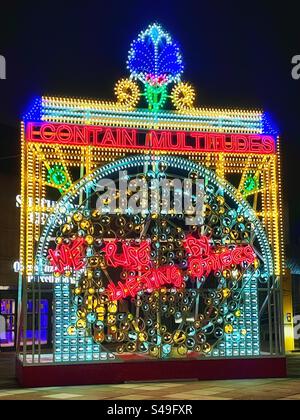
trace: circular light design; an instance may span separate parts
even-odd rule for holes
[[[99,180],[108,176],[113,177],[116,171],[127,169],[141,174],[145,164],[150,163],[149,156],[134,156],[102,167],[78,182],[72,193],[65,194],[58,204],[59,208],[63,206],[67,208],[65,215],[59,214],[61,224],[55,223],[53,218],[49,219],[49,223],[46,227],[44,247],[40,244],[39,253],[43,250],[44,259],[51,239],[55,235],[68,241],[70,231],[64,218],[73,221],[72,235],[79,237],[83,246],[87,247],[87,268],[76,273],[74,292],[74,303],[77,307],[77,319],[74,327],[78,330],[85,329],[90,332],[96,343],[119,342],[126,351],[147,353],[154,357],[187,357],[190,351],[208,355],[221,343],[229,345],[227,340],[244,339],[239,330],[247,328],[242,314],[244,310],[242,296],[243,285],[254,285],[259,275],[254,265],[248,271],[247,265],[235,266],[212,274],[220,287],[212,290],[207,287],[205,278],[201,281],[202,287],[194,289],[186,284],[184,288],[164,287],[160,290],[142,291],[132,298],[128,297],[140,310],[140,319],[135,318],[135,312],[120,313],[118,301],[110,300],[106,294],[105,271],[112,270],[112,266],[116,261],[113,251],[111,261],[106,250],[103,256],[100,249],[106,237],[112,234],[122,246],[118,251],[118,258],[125,254],[124,247],[132,256],[134,242],[141,232],[140,227],[145,219],[141,216],[115,216],[99,216],[86,208],[84,203],[79,208],[77,204],[81,192],[88,185],[93,189]],[[231,185],[222,182],[223,194],[218,193],[220,183],[215,174],[203,167],[183,159],[165,156],[164,165],[160,165],[159,174],[165,167],[165,175],[168,176],[168,171],[182,173],[193,178],[195,174],[206,179],[209,204],[205,216],[210,228],[210,242],[222,250],[222,232],[223,220],[231,218],[234,224],[240,226],[239,230],[230,228],[230,223],[226,223],[226,234],[234,230],[235,234],[231,242],[233,248],[244,232],[242,224],[251,219],[251,228],[261,246],[264,239],[250,206],[245,202],[236,198],[235,191]],[[183,229],[173,229],[167,222],[169,215],[162,221],[161,216],[152,220],[149,241],[145,246],[150,248],[152,261],[159,267],[178,258],[175,263],[184,273],[188,272],[187,257],[181,243],[185,236]],[[189,315],[198,297],[203,304],[203,310],[197,319],[189,321]],[[123,283],[133,278],[134,271],[122,263],[124,277],[119,277]],[[174,329],[169,329],[167,319],[172,318],[179,325]],[[108,327],[110,333],[100,330],[99,323]],[[269,252],[264,245],[259,251],[264,255]],[[159,323],[155,314],[161,309]],[[130,234],[128,239],[122,239],[126,232]],[[155,160],[160,163],[160,156],[151,158]],[[186,282],[190,281],[188,274],[184,276]],[[189,336],[190,331],[195,334],[195,339]],[[69,328],[70,334],[74,334],[74,328]],[[143,176],[154,175],[148,171]],[[162,230],[165,237],[158,236]],[[241,275],[235,276],[238,271]]]
[[[195,97],[195,91],[194,89],[189,83],[185,82],[186,83],[180,82],[173,87],[171,94],[171,99],[173,104],[176,109],[181,110],[187,110],[192,108],[194,103]]]
[[[247,193],[249,193],[256,190],[258,188],[259,182],[257,177],[253,175],[248,175],[244,182],[244,191]]]
[[[127,79],[120,79],[116,84],[115,88],[115,92],[117,99],[118,103],[125,105],[132,108],[135,108],[138,102],[140,97],[140,93],[139,86],[133,80]]]
[[[70,184],[66,170],[63,165],[59,164],[55,165],[53,165],[49,170],[48,168],[47,180],[53,187],[57,188],[61,191],[68,189],[70,186]]]

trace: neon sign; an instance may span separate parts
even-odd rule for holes
[[[121,267],[133,270],[139,270],[139,274],[134,273],[129,275],[126,271],[127,278],[125,282],[119,281],[117,286],[111,281],[107,289],[111,300],[117,300],[125,298],[129,296],[135,297],[139,291],[145,290],[150,292],[165,285],[171,285],[177,288],[182,288],[185,286],[184,277],[185,272],[174,266],[163,266],[156,268],[151,268],[150,249],[150,245],[148,241],[142,241],[140,246],[131,246],[121,243],[122,253],[117,253],[118,245],[118,241],[116,240],[107,244],[104,249],[108,265],[115,267]],[[248,265],[253,264],[256,258],[253,248],[249,245],[234,246],[230,249],[227,247],[221,247],[213,248],[210,244],[208,239],[205,235],[198,238],[191,235],[184,240],[183,244],[184,248],[187,253],[188,268],[187,273],[192,281],[204,275],[206,277],[213,271],[221,271],[234,265],[238,265],[244,263]]]
[[[257,134],[230,134],[197,132],[160,130],[142,130],[123,128],[116,128],[96,126],[50,123],[30,122],[26,124],[26,139],[30,142],[39,142],[53,144],[82,145],[89,145],[112,148],[129,148],[138,149],[149,148],[157,150],[193,151],[204,152],[245,153],[268,154],[275,153],[275,141],[272,136]]]
[[[179,268],[175,266],[161,266],[161,267],[149,269],[141,275],[135,275],[129,276],[125,283],[118,282],[117,286],[112,282],[108,285],[107,290],[111,300],[118,300],[123,299],[129,296],[135,297],[139,291],[144,291],[151,292],[165,285],[171,285],[177,288],[183,288],[185,284],[183,280],[182,274]]]
[[[129,246],[124,243],[121,244],[122,249],[122,253],[118,255],[117,250],[118,246],[116,241],[107,243],[103,251],[105,254],[106,260],[109,265],[113,267],[120,267],[127,268],[133,270],[140,270],[145,269],[149,266],[150,262],[150,251],[151,249],[149,241],[143,241],[137,246]]]
[[[256,256],[253,249],[250,245],[242,246],[233,246],[231,250],[227,247],[220,247],[213,249],[210,245],[207,237],[203,236],[198,239],[190,235],[184,242],[184,246],[190,256],[188,259],[188,273],[192,279],[203,276],[203,275],[207,277],[212,271],[221,271],[233,265],[238,265],[244,263],[250,264],[254,263]]]
[[[68,270],[79,270],[85,266],[84,257],[84,247],[85,239],[80,237],[75,239],[75,240],[68,244],[62,242],[58,244],[55,250],[50,249],[48,256],[50,262],[54,269],[54,272],[62,274]]]
[[[244,263],[248,265],[253,264],[256,258],[253,248],[249,245],[235,245],[230,248],[221,246],[213,248],[206,236],[196,237],[189,235],[183,242],[184,249],[187,254],[187,272],[179,269],[176,265],[168,266],[153,267],[150,256],[151,248],[150,242],[145,240],[133,245],[115,240],[106,243],[102,250],[108,267],[123,267],[126,282],[119,281],[116,285],[110,280],[107,290],[110,300],[120,300],[129,296],[135,297],[139,291],[146,291],[150,292],[165,285],[170,285],[180,289],[185,286],[184,277],[187,273],[192,281],[203,276],[207,277],[212,272],[221,271],[232,266]],[[70,244],[59,243],[55,250],[49,250],[48,258],[55,271],[61,274],[70,269],[79,270],[85,266],[84,257],[84,238],[77,238]]]

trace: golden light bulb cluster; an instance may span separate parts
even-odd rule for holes
[[[277,168],[278,190],[278,195],[279,211],[278,215],[279,221],[279,225],[281,244],[280,242],[281,262],[281,270],[283,275],[285,275],[286,270],[285,263],[285,247],[283,223],[283,208],[282,187],[281,181],[282,179],[281,169],[280,146],[280,138],[278,135],[277,142]]]
[[[136,107],[139,101],[140,97],[140,91],[139,87],[137,83],[130,79],[121,79],[116,83],[115,88],[115,94],[117,98],[117,102],[123,105],[126,105],[129,109],[133,108],[132,109]]]
[[[195,91],[194,89],[189,83],[185,82],[180,82],[174,86],[171,92],[171,100],[176,110],[189,110],[193,107],[195,99]]]

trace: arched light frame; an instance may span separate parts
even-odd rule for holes
[[[37,276],[43,274],[43,263],[47,258],[49,242],[54,235],[54,230],[58,225],[57,223],[62,214],[66,213],[81,193],[94,186],[100,180],[107,177],[113,173],[149,163],[162,160],[170,167],[188,171],[197,171],[200,176],[204,177],[217,188],[221,188],[236,204],[241,209],[243,213],[254,225],[254,231],[259,244],[262,255],[262,259],[265,265],[265,270],[269,276],[273,275],[273,261],[272,254],[266,234],[254,211],[248,202],[241,198],[238,198],[238,193],[235,187],[225,180],[220,178],[212,171],[206,168],[201,165],[183,158],[168,156],[139,155],[129,157],[107,164],[82,178],[73,185],[68,192],[59,199],[53,212],[48,218],[39,241],[36,256],[35,273]]]

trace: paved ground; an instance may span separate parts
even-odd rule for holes
[[[135,383],[115,385],[80,386],[25,389],[19,388],[14,377],[14,353],[1,353],[0,358],[0,399],[13,400],[72,400],[102,400],[144,400],[148,399],[171,400],[217,400],[262,399],[273,400],[277,399],[286,400],[300,400],[300,355],[288,356],[289,378],[283,379],[241,380],[211,381],[205,381],[145,383]]]

